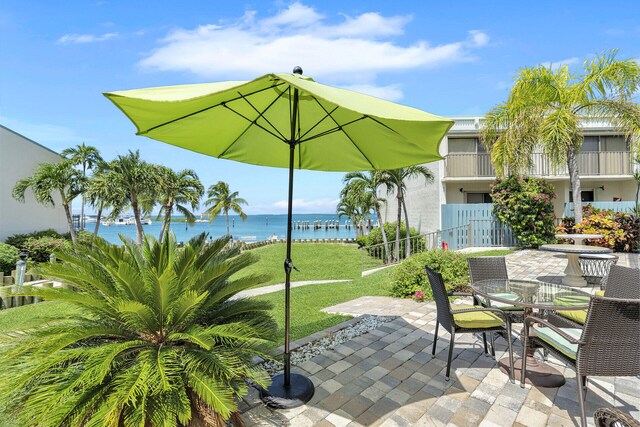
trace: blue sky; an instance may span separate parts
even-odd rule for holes
[[[229,1],[6,1],[0,4],[0,123],[56,151],[84,142],[98,147],[107,160],[138,148],[145,160],[175,168],[194,168],[206,187],[222,179],[249,201],[246,213],[285,213],[287,170],[253,166],[203,156],[138,136],[129,121],[102,96],[102,92],[156,86],[227,80],[251,79],[269,72],[289,72],[297,64],[319,82],[350,88],[446,116],[481,115],[505,98],[517,69],[540,64],[567,64],[578,72],[583,61],[606,49],[620,48],[620,57],[640,57],[640,2],[571,1],[505,2],[353,1],[249,2]],[[298,213],[333,213],[341,184],[341,173],[296,171],[294,209]]]

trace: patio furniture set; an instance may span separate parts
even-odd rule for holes
[[[586,426],[585,397],[587,390],[587,378],[591,376],[639,376],[640,370],[640,270],[616,265],[607,258],[608,280],[601,281],[602,289],[594,295],[567,286],[531,280],[513,280],[508,278],[505,259],[501,257],[469,258],[472,293],[464,294],[473,297],[474,306],[450,305],[449,297],[464,295],[460,293],[447,293],[441,275],[425,266],[437,307],[437,319],[432,354],[435,354],[439,324],[451,334],[445,377],[448,382],[455,335],[461,333],[481,333],[487,354],[487,333],[491,343],[491,355],[495,356],[493,342],[495,333],[507,339],[508,355],[498,364],[513,382],[517,376],[522,388],[526,382],[539,387],[561,387],[565,382],[564,376],[545,362],[548,354],[552,354],[575,369],[576,373],[581,423]],[[523,344],[522,357],[514,362],[511,332],[513,323],[523,323],[520,339]],[[570,245],[551,245],[568,254],[575,254],[575,263],[583,250],[594,246]],[[533,357],[537,349],[543,349],[543,361]],[[602,276],[606,279],[607,271],[603,271]],[[603,408],[602,413],[611,413]],[[566,246],[576,246],[573,250]]]

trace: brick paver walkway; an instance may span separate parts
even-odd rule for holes
[[[552,357],[549,362],[566,375],[567,383],[559,388],[520,387],[518,382],[511,384],[492,358],[484,355],[481,342],[468,333],[457,336],[450,382],[444,380],[449,334],[441,331],[435,359],[430,356],[436,315],[435,304],[381,297],[363,297],[325,310],[356,315],[379,314],[399,317],[374,330],[340,345],[292,369],[311,378],[316,387],[315,395],[307,404],[292,410],[271,410],[262,405],[255,390],[240,403],[247,426],[495,426],[570,426],[579,425],[575,372]],[[590,380],[587,396],[587,413],[591,414],[599,407],[614,406],[640,419],[640,379],[598,377]],[[553,253],[532,251],[521,251],[507,257],[510,277],[558,281],[567,262]],[[638,266],[638,255],[620,258],[619,264]],[[505,355],[506,345],[503,339],[496,339],[497,359]],[[522,349],[517,341],[514,350],[518,355]]]

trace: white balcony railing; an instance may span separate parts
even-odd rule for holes
[[[629,151],[612,151],[610,152],[586,152],[578,154],[578,168],[581,176],[610,176],[619,175],[624,176],[633,174],[632,158]],[[495,177],[495,169],[491,163],[489,154],[485,153],[478,154],[448,154],[445,159],[446,171],[446,177]],[[554,167],[546,155],[539,153],[533,153],[533,165],[527,173],[531,176],[547,177],[552,176],[568,176],[567,166]]]

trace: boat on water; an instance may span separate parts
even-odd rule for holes
[[[116,225],[120,226],[125,225],[135,225],[135,218],[131,216],[132,217],[119,217],[114,220],[107,220],[101,221],[101,225],[106,226]],[[151,219],[147,218],[142,218],[141,221],[142,225],[151,225],[152,223]]]

